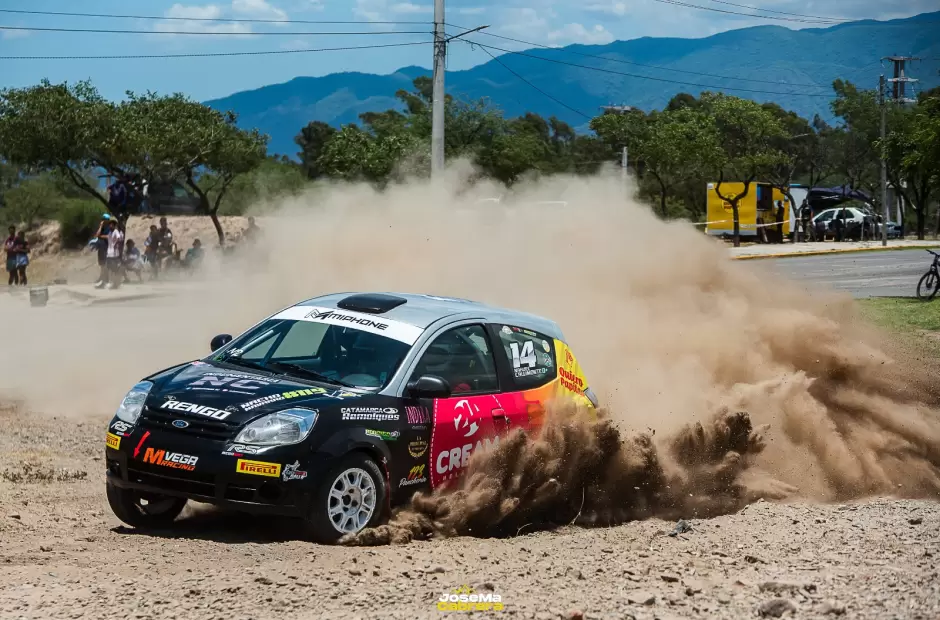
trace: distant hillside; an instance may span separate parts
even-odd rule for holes
[[[607,73],[516,55],[503,55],[501,60],[529,81],[579,111],[594,116],[600,106],[613,103],[630,105],[647,110],[662,107],[674,94],[735,87],[768,92],[726,91],[760,101],[773,101],[810,119],[815,114],[830,118],[829,96],[809,96],[805,93],[829,95],[831,82],[839,77],[866,87],[876,87],[881,56],[899,54],[919,56],[925,60],[912,65],[911,75],[921,79],[921,90],[940,84],[940,12],[887,22],[859,21],[823,29],[792,30],[777,26],[762,26],[726,32],[700,39],[642,38],[596,46],[576,45],[554,49],[532,49],[527,54],[617,72]],[[410,87],[413,78],[431,72],[421,67],[405,67],[392,74],[340,73],[317,78],[303,77],[207,102],[212,108],[236,110],[242,127],[255,127],[271,136],[270,152],[294,156],[298,150],[292,139],[307,122],[318,120],[336,125],[358,121],[359,113],[400,107],[394,96],[397,89]],[[586,128],[586,119],[536,92],[497,63],[492,61],[467,70],[447,73],[447,91],[457,97],[474,99],[487,97],[512,117],[530,110],[545,116],[554,115],[582,129]],[[508,49],[511,43],[476,34],[476,40]],[[601,55],[616,61],[587,58],[579,54]],[[640,63],[683,72],[649,68],[629,63]],[[785,84],[817,85],[823,87],[789,86]]]

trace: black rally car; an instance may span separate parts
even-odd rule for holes
[[[235,338],[223,334],[213,339],[211,356],[178,365],[145,378],[127,393],[110,423],[106,437],[107,497],[116,517],[134,527],[168,527],[190,499],[245,511],[303,518],[313,539],[328,542],[382,522],[393,505],[407,501],[414,492],[439,487],[460,476],[473,450],[492,445],[512,427],[533,428],[539,424],[542,404],[561,391],[594,407],[597,403],[557,325],[547,319],[463,300],[422,295],[366,294],[327,295],[284,309]]]

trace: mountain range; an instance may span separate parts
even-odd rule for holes
[[[909,64],[908,75],[919,78],[918,91],[940,85],[940,11],[892,21],[856,21],[822,29],[793,30],[778,26],[760,26],[728,31],[697,39],[646,37],[606,44],[524,49],[523,54],[504,54],[477,67],[446,73],[446,92],[458,98],[473,99],[486,98],[510,117],[530,111],[547,117],[554,115],[583,131],[588,122],[605,105],[627,105],[646,110],[663,107],[673,95],[682,92],[722,91],[762,102],[772,101],[811,120],[815,113],[830,121],[831,82],[839,77],[865,88],[877,88],[881,57],[892,55],[919,56],[922,60]],[[431,73],[429,69],[410,65],[387,75],[352,72],[337,73],[319,77],[301,77],[205,102],[215,109],[236,111],[240,127],[256,128],[270,136],[269,153],[295,156],[298,149],[292,140],[306,124],[317,119],[335,126],[359,121],[359,113],[403,108],[393,94],[401,88],[410,89],[413,78]],[[519,48],[518,44],[475,33],[472,40],[504,49]],[[885,63],[887,75],[890,79],[891,63]]]

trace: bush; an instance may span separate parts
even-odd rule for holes
[[[29,229],[41,221],[55,216],[65,202],[64,198],[54,185],[50,178],[44,177],[30,178],[5,192],[4,199],[6,204],[4,218],[7,224],[22,225]]]
[[[103,209],[101,203],[92,199],[69,199],[59,212],[58,219],[60,226],[61,244],[64,249],[82,249],[94,235],[100,222]]]

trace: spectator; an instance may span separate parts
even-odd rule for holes
[[[14,241],[13,250],[15,254],[15,262],[19,286],[27,286],[27,280],[26,269],[29,263],[29,259],[28,255],[30,251],[28,242],[25,237],[25,231],[20,230],[17,234]]]
[[[158,261],[161,261],[167,257],[173,255],[174,251],[174,243],[173,234],[168,226],[166,217],[161,217],[160,219],[158,251]]]
[[[95,285],[96,288],[101,288],[107,283],[107,267],[106,263],[108,243],[107,235],[108,235],[111,218],[110,214],[104,212],[95,236],[96,238],[96,246],[99,269],[99,278]]]
[[[126,179],[126,175],[121,174],[107,189],[108,195],[108,207],[111,212],[119,214],[123,213],[126,209],[128,198],[128,191]]]
[[[254,217],[248,216],[248,225],[247,229],[243,233],[243,237],[246,241],[253,242],[257,240],[261,233],[261,229],[256,225]]]
[[[160,265],[158,255],[158,251],[160,240],[160,234],[156,225],[151,225],[149,235],[145,241],[145,250],[144,254],[147,261],[151,267],[153,280],[158,278]]]
[[[9,235],[5,242],[4,246],[6,253],[6,269],[9,274],[8,286],[13,286],[19,284],[16,262],[15,244],[16,240],[16,230],[15,226],[9,226]]]
[[[191,248],[187,252],[183,264],[184,268],[190,270],[194,270],[200,265],[204,255],[204,251],[200,239],[195,239]]]
[[[128,240],[126,246],[126,250],[124,255],[123,264],[125,271],[124,282],[131,282],[127,274],[128,271],[134,272],[137,275],[139,283],[143,281],[142,276],[142,267],[141,252],[136,246],[134,240]]]
[[[108,244],[107,249],[107,289],[118,289],[122,279],[122,267],[121,252],[124,236],[120,230],[116,219],[112,218],[109,224],[109,231],[107,235]],[[96,287],[100,288],[105,285]]]

